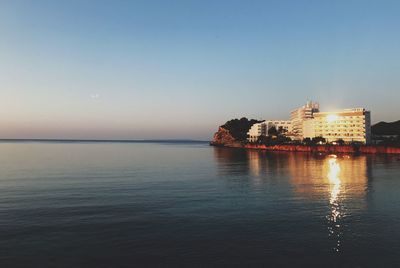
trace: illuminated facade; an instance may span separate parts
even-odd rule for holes
[[[292,111],[290,115],[291,121],[281,120],[269,120],[259,123],[254,124],[247,133],[249,142],[256,142],[260,136],[268,136],[270,128],[275,127],[279,132],[295,140],[302,140],[306,138],[310,138],[321,137],[325,138],[327,142],[336,142],[342,140],[347,143],[354,142],[360,142],[366,144],[371,143],[371,116],[370,112],[363,108],[358,108],[346,109],[334,112],[319,112],[319,104],[315,102],[307,102],[307,104],[299,108]]]
[[[304,138],[303,133],[303,125],[304,121],[308,120],[313,118],[313,114],[317,112],[319,112],[319,104],[315,102],[309,101],[305,105],[290,112],[290,119],[292,123],[292,135],[293,139],[297,140],[301,140]]]
[[[314,136],[316,137],[320,136],[324,138],[329,142],[334,142],[338,140],[342,140],[346,142],[360,142],[368,144],[371,140],[371,120],[370,111],[367,111],[363,108],[355,108],[353,109],[346,109],[336,112],[319,112],[314,114],[313,124],[311,124],[310,128],[314,127]]]

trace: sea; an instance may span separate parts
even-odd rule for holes
[[[400,155],[332,155],[248,150],[211,147],[208,142],[186,141],[10,141],[0,141],[0,267],[400,267]]]

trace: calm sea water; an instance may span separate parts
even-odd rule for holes
[[[270,153],[249,150],[214,148],[205,143],[183,142],[126,143],[64,142],[1,142],[0,147],[0,267],[7,267],[272,267],[400,267],[400,156],[344,156],[332,157],[299,153]]]

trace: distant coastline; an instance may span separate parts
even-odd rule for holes
[[[88,139],[17,139],[8,138],[4,139],[0,139],[0,143],[3,142],[42,142],[47,143],[45,142],[51,143],[55,142],[66,143],[86,143],[84,142],[91,143],[208,143],[209,141],[196,140],[186,139],[147,139],[149,140],[143,139]]]

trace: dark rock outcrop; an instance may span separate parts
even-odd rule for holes
[[[235,148],[238,144],[238,143],[235,139],[230,133],[229,130],[226,129],[222,127],[219,127],[218,131],[214,134],[213,139],[211,142],[211,145],[218,146],[224,146],[231,147],[235,146]]]

